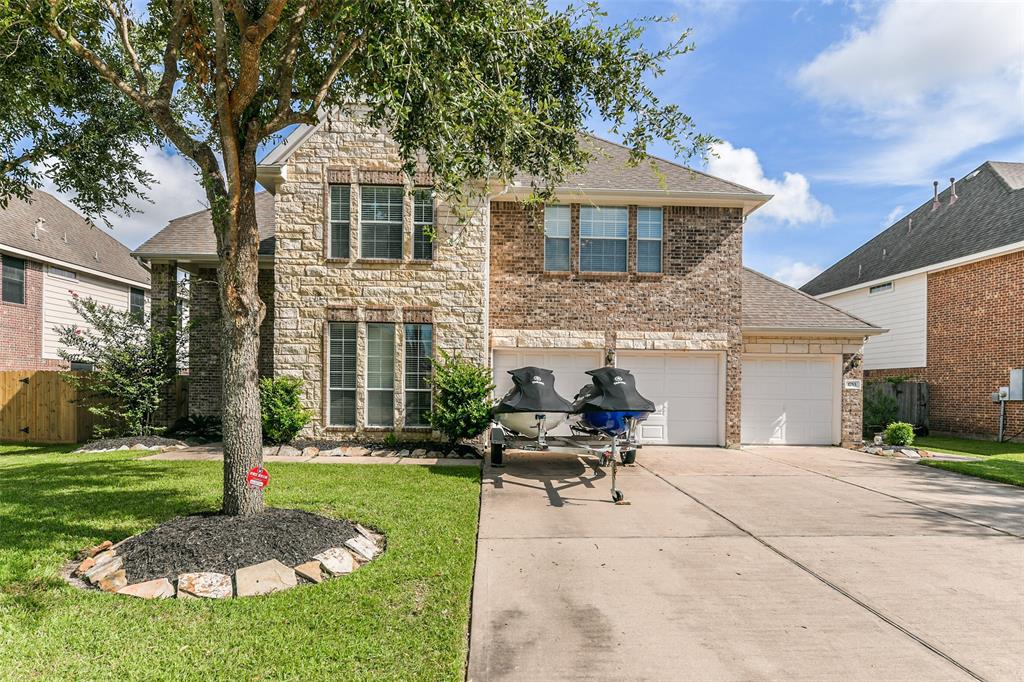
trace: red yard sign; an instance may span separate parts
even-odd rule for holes
[[[256,488],[265,488],[269,480],[269,475],[265,468],[259,467],[252,467],[247,474],[247,481],[249,486]]]

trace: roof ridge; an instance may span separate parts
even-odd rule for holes
[[[645,153],[645,158],[653,160],[660,161],[684,170],[721,182],[731,185],[751,194],[755,194],[766,195],[766,193],[740,184],[705,172],[663,157],[652,154]],[[592,133],[582,133],[586,136],[631,152],[630,148],[623,144],[602,137]]]
[[[758,271],[747,266],[743,266],[744,269],[768,281],[790,290],[810,300],[827,307],[857,321],[874,328],[881,328],[863,319],[816,297]]]

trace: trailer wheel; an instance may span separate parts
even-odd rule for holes
[[[490,453],[490,462],[491,466],[498,467],[504,466],[503,457],[504,445],[500,443],[492,443]]]
[[[636,449],[631,450],[623,451],[621,456],[621,460],[623,465],[630,465],[635,464],[636,458]]]
[[[616,489],[612,491],[612,498],[615,503],[621,502],[624,498],[622,491]]]

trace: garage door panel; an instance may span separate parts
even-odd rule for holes
[[[646,443],[655,443],[715,445],[719,443],[720,398],[719,393],[719,360],[716,355],[704,354],[644,351],[640,352],[618,352],[617,365],[628,370],[634,375],[638,391],[656,404],[657,410],[640,426],[640,439]]]
[[[743,357],[742,401],[742,440],[746,443],[789,444],[831,444],[835,439],[836,364],[833,358],[825,356],[800,358],[769,358]]]

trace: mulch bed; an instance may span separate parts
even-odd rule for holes
[[[133,447],[137,445],[142,445],[148,447],[168,447],[185,446],[186,444],[180,440],[156,436],[132,436],[132,437],[100,439],[88,442],[79,448],[79,451],[95,451],[117,449],[123,446]]]
[[[455,444],[430,441],[404,441],[389,443],[377,441],[320,439],[299,439],[288,444],[300,450],[308,447],[314,447],[322,451],[343,447],[363,447],[372,451],[389,450],[396,451],[407,450],[411,451],[420,449],[439,452],[446,456],[455,455],[466,458],[481,458],[480,452],[471,445],[463,444]]]
[[[255,516],[231,517],[215,514],[178,517],[123,542],[116,552],[123,558],[125,571],[130,584],[164,577],[172,581],[182,573],[210,571],[232,575],[236,569],[275,559],[291,567],[310,560],[311,556],[330,548],[343,546],[345,541],[359,534],[349,521],[332,519],[301,510],[270,508]]]

